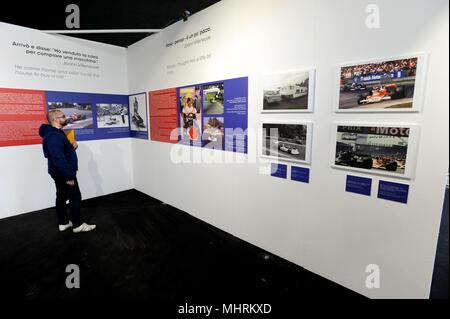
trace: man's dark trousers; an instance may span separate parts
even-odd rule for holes
[[[69,223],[69,220],[67,214],[67,208],[66,201],[69,200],[70,220],[73,224],[73,228],[76,228],[82,224],[81,219],[80,207],[81,205],[81,193],[79,187],[78,182],[76,178],[74,180],[76,185],[72,186],[66,184],[66,179],[62,176],[57,174],[53,174],[50,176],[54,179],[56,187],[56,208],[58,220],[59,225],[65,225]]]

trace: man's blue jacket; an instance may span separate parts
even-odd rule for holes
[[[39,129],[39,134],[43,139],[43,149],[44,155],[48,160],[48,173],[51,175],[58,175],[63,177],[67,181],[72,180],[76,177],[76,173],[78,169],[78,161],[75,149],[66,136],[63,130],[59,129],[47,124],[42,124]]]

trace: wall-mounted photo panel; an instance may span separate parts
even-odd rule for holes
[[[97,115],[97,127],[100,128],[123,127],[128,128],[129,127],[128,104],[110,104],[102,103],[96,105]]]
[[[147,105],[147,98],[146,93],[140,93],[138,94],[134,94],[129,96],[129,106],[130,110],[129,114],[130,120],[130,133],[132,137],[144,139],[148,139],[148,127],[149,129],[147,111],[148,110]]]
[[[417,54],[409,56],[374,60],[362,62],[342,64],[337,68],[336,82],[335,107],[337,112],[416,112],[420,110],[423,103],[424,80],[426,65],[426,55],[422,54]]]
[[[340,123],[334,125],[333,133],[334,137],[334,143],[332,151],[332,166],[338,168],[402,178],[412,178],[413,173],[415,166],[419,129],[416,125],[397,125],[389,124],[385,125],[373,124]]]
[[[91,103],[68,102],[64,101],[51,101],[47,102],[48,110],[53,110],[57,109],[63,112],[67,119],[67,125],[64,129],[90,129],[94,128],[93,108]]]
[[[311,160],[312,127],[312,123],[308,122],[264,121],[261,124],[262,130],[260,147],[261,145],[261,156],[278,160],[279,161],[288,161],[309,164]]]
[[[266,74],[262,76],[262,93],[263,97],[262,102],[262,112],[265,113],[288,112],[313,112],[314,100],[315,74],[315,70],[313,68],[281,73]]]

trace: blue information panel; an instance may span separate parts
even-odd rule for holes
[[[291,169],[291,180],[305,183],[309,183],[310,173],[310,169],[308,168],[299,167],[295,166],[292,166]]]
[[[271,176],[285,179],[287,178],[287,165],[283,164],[273,163],[271,165]]]
[[[372,181],[372,179],[349,175],[347,175],[346,186],[346,191],[358,194],[369,196],[371,195]]]
[[[130,137],[130,131],[128,99],[128,95],[97,94],[87,93],[45,91],[47,110],[58,109],[64,113],[69,124],[63,129],[68,130],[74,130],[75,134],[75,139],[79,141]]]
[[[248,120],[248,77],[232,79],[192,85],[177,88],[178,118],[178,126],[180,129],[180,134],[179,143],[181,144],[208,148],[246,154],[248,146],[247,130]]]
[[[408,199],[409,191],[409,185],[403,184],[384,181],[380,181],[378,191],[378,198],[407,204]]]

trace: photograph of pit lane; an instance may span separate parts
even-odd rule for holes
[[[131,122],[130,129],[133,131],[147,131],[148,122],[147,121],[147,113],[146,98],[146,94],[145,93],[141,94],[137,94],[129,97],[129,105],[133,107],[130,108],[130,116]]]
[[[204,146],[208,148],[223,149],[224,141],[224,130],[225,132],[224,123],[224,117],[205,117],[203,120],[204,124],[203,139]]]
[[[93,114],[92,105],[89,103],[83,103],[61,102],[48,102],[48,110],[58,109],[62,111],[65,115],[68,123],[65,129],[85,129],[94,127],[93,118]]]
[[[412,109],[416,80],[417,65],[418,57],[411,58],[363,64],[340,67],[340,81],[339,110],[379,110]]]
[[[381,170],[404,175],[407,161],[408,143],[410,128],[386,127],[345,126],[337,126],[337,134],[335,160],[335,165],[371,170]]]
[[[306,160],[307,125],[303,124],[290,124],[268,123],[263,123],[262,146],[262,155],[272,157],[279,159],[285,159],[302,162]]]
[[[309,71],[305,72],[295,72],[275,74],[265,75],[262,80],[263,82],[263,110],[277,111],[290,110],[308,110],[309,79]]]
[[[97,114],[97,128],[129,127],[128,105],[124,104],[96,104]]]
[[[212,114],[218,115],[220,114],[224,114],[224,83],[215,83],[217,84],[203,85],[203,107],[204,113],[209,115]]]
[[[182,134],[181,141],[201,141],[202,129],[202,123],[201,119],[202,117],[200,91],[200,87],[198,86],[192,87],[180,88],[178,93],[179,99],[179,110],[180,122]]]

